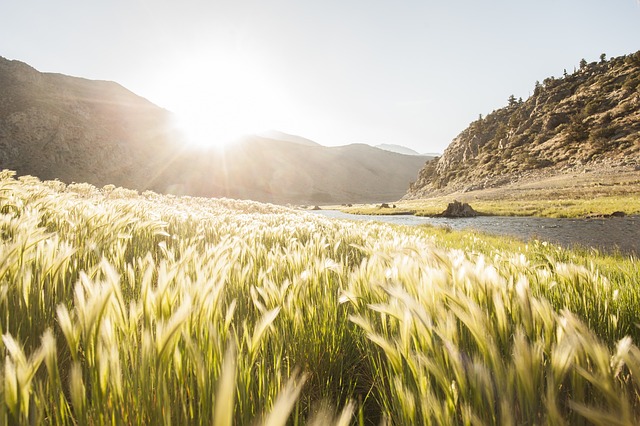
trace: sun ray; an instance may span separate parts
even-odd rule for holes
[[[167,84],[164,96],[167,100],[176,116],[176,125],[190,145],[201,147],[219,147],[234,141],[244,136],[277,127],[278,118],[289,110],[286,92],[276,79],[272,78],[268,68],[255,56],[240,52],[210,52],[204,51],[186,55],[172,71],[166,75]]]

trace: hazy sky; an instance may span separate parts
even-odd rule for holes
[[[510,94],[527,99],[536,81],[574,71],[581,58],[596,62],[602,52],[614,57],[640,50],[640,3],[636,0],[459,0],[455,1],[415,0],[181,0],[0,0],[0,56],[25,62],[39,70],[96,79],[113,80],[153,102],[180,115],[196,137],[226,138],[236,133],[274,129],[307,137],[325,145],[396,143],[423,152],[440,152],[473,120],[505,105]]]

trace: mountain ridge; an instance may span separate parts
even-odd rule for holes
[[[421,155],[421,154],[414,150],[410,148],[401,145],[384,143],[385,144],[381,144],[375,145],[375,147],[381,149],[393,152],[409,155]]]
[[[264,137],[270,139],[292,142],[293,143],[310,146],[322,146],[322,145],[312,140],[296,135],[290,134],[276,130],[271,130],[259,133],[255,136]]]
[[[98,186],[111,184],[141,191],[149,189],[163,193],[241,198],[285,204],[380,202],[397,200],[403,195],[412,179],[428,158],[402,155],[384,151],[370,146],[324,147],[308,139],[279,132],[271,135],[285,140],[251,137],[222,149],[189,147],[174,125],[174,115],[114,82],[92,80],[53,73],[42,73],[25,63],[0,58],[0,169],[13,169],[20,175],[32,175],[44,180],[58,179],[64,182],[86,182]]]
[[[123,186],[138,186],[142,180],[148,180],[148,188],[159,189],[153,177],[171,152],[170,142],[176,136],[170,127],[171,114],[114,82],[100,80],[96,81],[53,73],[41,73],[23,62],[2,59],[0,63],[0,162],[2,167],[14,170],[19,174],[32,174],[44,179],[59,179],[65,181],[86,181],[96,184],[107,182]],[[131,160],[145,157],[145,163]]]
[[[537,82],[533,95],[524,101],[510,97],[508,105],[474,121],[453,140],[441,157],[424,165],[404,198],[413,199],[508,185],[516,181],[531,180],[556,174],[567,174],[597,168],[636,168],[640,166],[640,51],[632,54],[588,64],[583,60],[579,69],[560,78],[548,77],[542,84]]]
[[[278,203],[289,203],[293,200],[300,204],[325,204],[393,201],[402,197],[415,174],[428,159],[427,157],[411,156],[383,151],[366,144],[353,144],[333,147],[299,144],[294,142],[251,136],[202,158],[217,164],[226,163],[226,168],[205,166],[192,167],[192,172],[184,173],[180,182],[186,192],[204,196],[222,196],[230,198],[247,198],[259,201]],[[214,187],[198,186],[200,170],[211,170],[211,181],[222,183]],[[191,158],[186,163],[196,164],[203,159]],[[225,182],[234,182],[226,187]]]

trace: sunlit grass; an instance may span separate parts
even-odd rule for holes
[[[561,218],[575,218],[584,217],[595,214],[610,214],[617,211],[623,212],[630,215],[635,214],[640,214],[640,197],[630,196],[601,196],[596,198],[552,199],[528,200],[484,200],[474,203],[479,211],[486,212],[493,215],[508,216],[531,216]]]
[[[340,222],[279,207],[245,201],[165,196],[120,188],[38,181],[28,176],[16,180],[5,170],[0,178],[0,348],[1,355],[0,423],[45,424],[341,424],[634,424],[640,419],[640,393],[639,306],[640,269],[636,258],[602,255],[594,251],[570,251],[539,241],[524,243],[471,232],[456,232],[430,227],[397,227],[376,223]]]
[[[473,208],[481,214],[500,216],[529,216],[559,218],[577,218],[600,214],[609,214],[619,211],[629,215],[635,215],[640,214],[640,197],[634,196],[602,196],[595,198],[590,198],[540,199],[524,197],[520,199],[492,199],[476,198],[459,194],[460,195],[417,200],[403,200],[395,203],[396,208],[382,208],[378,205],[356,205],[351,207],[337,206],[336,208],[346,213],[372,215],[412,214],[419,216],[437,216],[445,210],[448,203],[453,201],[456,197],[460,200],[471,204]]]

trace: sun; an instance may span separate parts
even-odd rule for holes
[[[188,144],[197,147],[221,147],[246,135],[254,134],[277,127],[282,116],[287,114],[287,98],[281,85],[269,74],[268,69],[254,57],[238,52],[201,52],[181,59],[181,63],[167,76],[166,86],[164,88],[167,108],[175,114],[177,130],[181,132]]]

